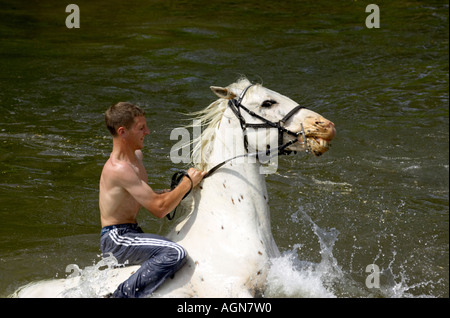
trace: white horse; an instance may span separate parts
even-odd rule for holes
[[[189,254],[187,262],[175,275],[174,279],[169,279],[154,293],[155,297],[252,297],[263,293],[271,258],[279,256],[279,251],[271,233],[270,214],[264,174],[276,170],[278,152],[291,151],[309,151],[318,156],[327,151],[335,133],[334,124],[317,113],[299,106],[292,100],[259,84],[253,85],[245,78],[226,87],[210,87],[219,99],[197,114],[206,128],[196,142],[192,159],[198,168],[209,171],[221,163],[222,165],[199,184],[178,208],[177,223],[167,237],[183,246]],[[33,283],[18,290],[14,296],[23,297],[59,297],[72,295],[66,291],[79,290],[89,279],[82,276]],[[139,267],[131,266],[104,271],[101,287],[89,285],[95,295],[114,291],[116,287]],[[262,163],[263,158],[267,163]]]

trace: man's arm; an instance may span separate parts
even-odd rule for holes
[[[161,193],[157,193],[144,181],[140,179],[131,166],[127,165],[123,165],[119,170],[119,180],[121,180],[121,186],[131,194],[139,204],[158,218],[162,218],[176,208],[191,187],[191,180],[185,177],[175,189],[169,192]],[[188,172],[188,173],[192,180],[192,186],[195,187],[202,179],[205,173],[192,168]]]

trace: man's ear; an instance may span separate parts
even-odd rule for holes
[[[123,136],[125,133],[125,128],[122,126],[121,126],[117,129],[117,133],[119,136]]]
[[[233,93],[227,88],[214,86],[210,86],[210,88],[218,97],[226,99],[232,99],[236,97],[237,96]]]

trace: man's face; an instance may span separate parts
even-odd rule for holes
[[[150,132],[147,126],[145,117],[143,116],[139,116],[134,118],[134,122],[131,128],[127,131],[128,133],[127,139],[130,144],[134,145],[135,149],[142,149],[144,146],[144,137],[150,133]]]

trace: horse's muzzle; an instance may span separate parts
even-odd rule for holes
[[[305,126],[306,143],[307,149],[311,151],[314,155],[319,156],[329,150],[331,144],[331,140],[335,137],[336,133],[336,129],[334,123],[322,117],[322,118],[312,121],[305,123],[306,127]]]

